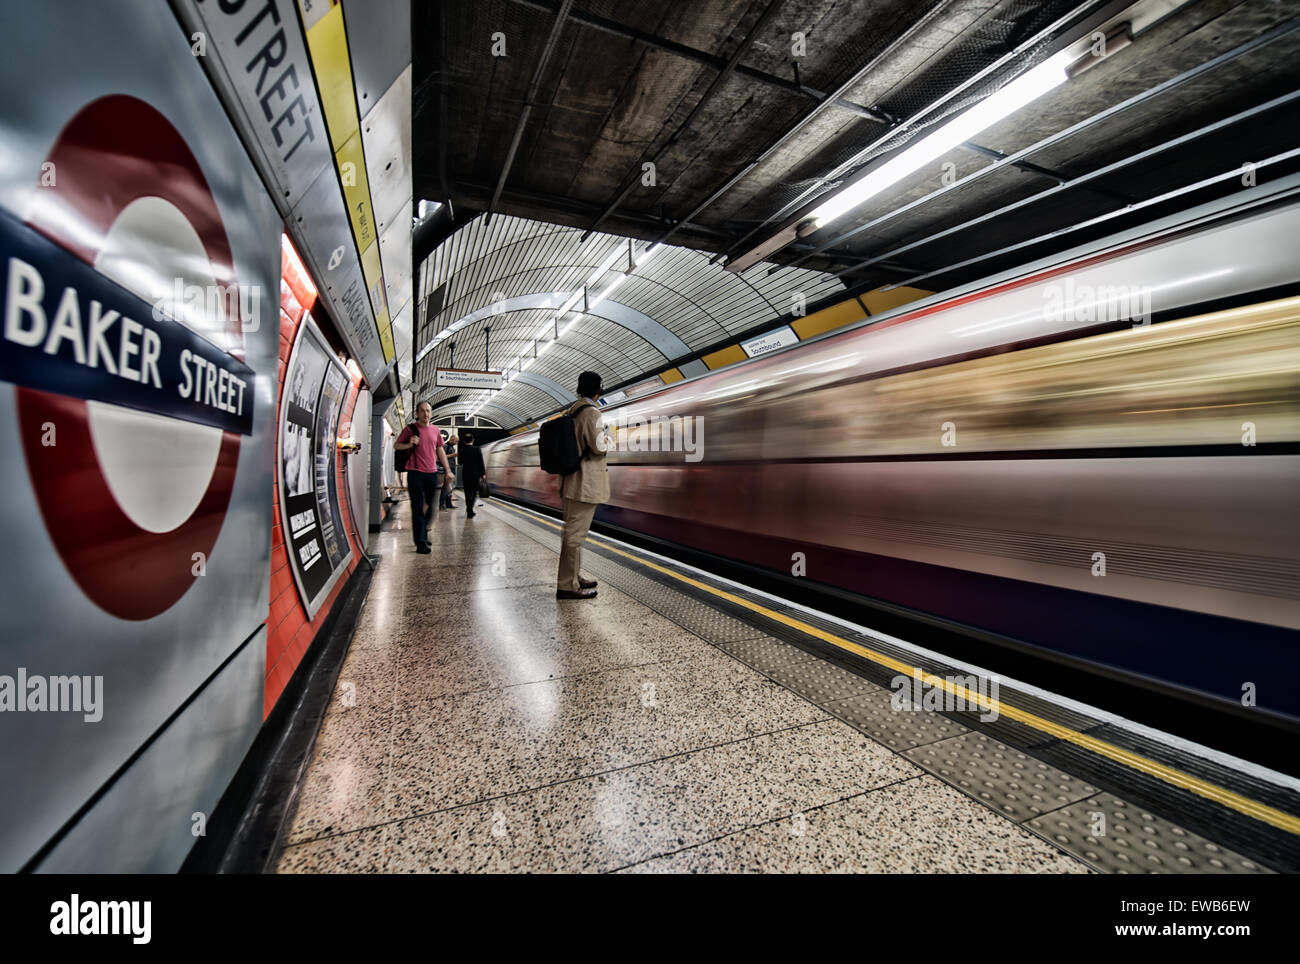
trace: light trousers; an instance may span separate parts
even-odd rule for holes
[[[557,581],[557,590],[580,590],[581,550],[594,516],[598,504],[568,499],[563,499],[563,529]]]

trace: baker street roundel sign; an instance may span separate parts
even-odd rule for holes
[[[232,496],[242,435],[252,435],[253,373],[243,362],[243,322],[231,248],[213,194],[184,138],[159,111],[138,98],[116,94],[91,101],[66,124],[47,153],[54,179],[32,172],[37,183],[22,221],[0,210],[4,302],[0,378],[14,384],[17,414],[30,481],[50,539],[75,582],[95,604],[123,620],[151,619],[174,605],[198,579],[219,535]]]

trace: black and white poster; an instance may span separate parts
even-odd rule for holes
[[[337,431],[341,409],[347,395],[348,379],[344,368],[332,366],[326,370],[316,414],[316,429],[313,449],[314,455],[315,495],[325,550],[329,559],[331,570],[341,567],[346,560],[348,543],[340,512],[336,467],[337,449]]]
[[[336,476],[336,435],[340,411],[349,383],[346,371],[336,359],[308,313],[300,325],[288,367],[281,413],[280,450],[280,502],[286,547],[303,604],[312,619],[352,555],[342,524]]]

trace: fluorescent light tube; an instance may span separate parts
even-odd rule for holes
[[[1072,59],[1069,51],[1061,51],[924,137],[841,191],[813,210],[810,215],[817,228],[823,227],[952,149],[1014,113],[1067,80],[1066,69]]]
[[[621,284],[630,276],[626,274],[622,274],[593,300],[589,304],[589,309],[597,306],[602,302]],[[573,327],[571,322],[569,327]]]
[[[643,250],[640,256],[635,263],[638,269],[646,264],[652,258],[662,250],[664,245],[657,243]]]

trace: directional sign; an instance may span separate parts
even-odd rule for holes
[[[799,343],[799,338],[790,326],[784,326],[778,329],[742,343],[741,347],[750,358]]]
[[[503,385],[503,372],[449,369],[440,368],[436,370],[435,385],[440,388],[447,387],[489,390],[501,389]]]

